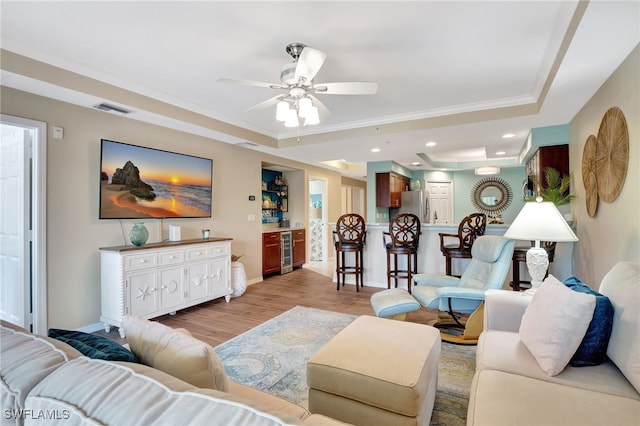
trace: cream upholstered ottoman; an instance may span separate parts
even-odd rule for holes
[[[429,425],[436,392],[438,363],[441,349],[440,333],[435,328],[427,325],[398,321],[370,316],[360,316],[312,356],[307,365],[307,376],[309,388],[309,411],[321,414],[355,425]]]

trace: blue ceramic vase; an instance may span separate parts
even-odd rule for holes
[[[130,240],[133,245],[140,246],[144,245],[148,239],[149,234],[147,229],[142,222],[135,224],[130,231],[129,236]]]

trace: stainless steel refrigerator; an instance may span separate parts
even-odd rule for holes
[[[402,213],[410,213],[414,214],[420,218],[422,224],[430,223],[430,217],[431,215],[429,203],[428,192],[424,190],[417,191],[406,191],[401,193],[401,207],[390,210],[391,217],[392,216]]]

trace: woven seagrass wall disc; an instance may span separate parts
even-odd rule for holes
[[[596,156],[595,161],[598,195],[604,202],[611,203],[617,198],[624,184],[627,172],[629,153],[629,139],[628,130],[625,117],[621,110],[616,107],[612,107],[603,116],[598,133],[596,148]]]
[[[594,217],[597,210],[598,200],[598,194],[595,159],[596,159],[596,148],[597,140],[594,135],[590,135],[587,139],[584,147],[582,161],[582,177],[586,195],[586,206],[589,217]]]

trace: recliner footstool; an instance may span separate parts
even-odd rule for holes
[[[371,296],[370,301],[375,313],[377,317],[390,318],[399,320],[403,320],[406,318],[406,314],[413,311],[419,310],[421,306],[414,297],[411,296],[406,290],[399,288],[392,288],[375,293]]]
[[[307,365],[307,379],[309,387],[309,410],[313,413],[326,415],[338,420],[356,425],[389,425],[400,426],[429,425],[435,400],[441,341],[438,330],[428,325],[392,320],[370,316],[360,316],[346,327],[312,356]]]

